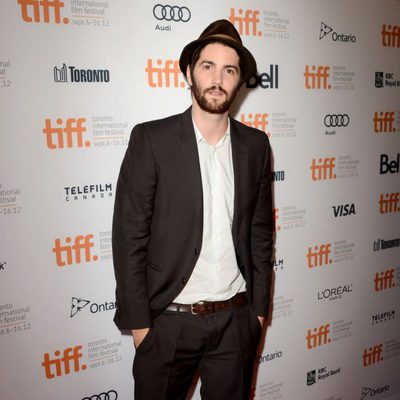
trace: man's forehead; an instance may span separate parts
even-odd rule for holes
[[[218,42],[212,43],[206,45],[202,50],[198,61],[208,60],[213,61],[226,62],[233,63],[239,65],[239,57],[235,49],[231,47]]]

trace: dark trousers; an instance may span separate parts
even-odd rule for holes
[[[253,367],[257,348],[261,333],[261,326],[253,310],[248,304],[237,309],[223,311],[205,315],[193,315],[189,313],[182,313],[166,311],[154,320],[153,326],[137,349],[133,366],[133,375],[135,383],[135,400],[184,400],[197,370],[200,375],[201,385],[200,392],[203,400],[248,400],[251,387]]]

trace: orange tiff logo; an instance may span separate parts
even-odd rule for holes
[[[177,88],[181,87],[182,88],[186,87],[185,81],[180,81],[181,74],[179,66],[179,60],[175,60],[168,59],[163,62],[161,59],[157,59],[156,64],[157,66],[154,65],[152,59],[147,59],[147,66],[145,69],[148,79],[148,85],[153,88],[167,87],[168,88],[172,87]]]
[[[363,361],[363,367],[366,367],[371,365],[382,361],[383,359],[382,353],[383,351],[383,345],[379,344],[364,350],[362,357]]]
[[[310,166],[311,172],[311,176],[313,181],[327,180],[336,179],[336,174],[334,174],[335,162],[335,157],[329,157],[325,158],[319,158],[318,161],[313,157],[311,168]]]
[[[73,372],[78,372],[87,368],[85,364],[81,365],[79,360],[83,357],[81,350],[83,346],[76,346],[64,349],[62,357],[60,351],[58,350],[54,352],[54,357],[50,358],[50,354],[45,352],[44,356],[44,360],[41,365],[45,368],[45,374],[47,379],[52,379],[59,376],[63,375],[67,375],[71,373],[71,365],[73,368]]]
[[[309,328],[308,333],[306,337],[307,343],[307,348],[310,349],[323,345],[324,345],[331,342],[331,338],[329,337],[330,329],[330,324],[326,324],[316,328],[314,328],[312,332]]]
[[[381,32],[382,45],[385,47],[400,47],[400,26],[383,24]]]
[[[306,65],[304,74],[305,80],[305,89],[331,89],[331,85],[328,80],[330,76],[330,66],[311,66],[311,71],[309,65]]]
[[[396,131],[394,124],[395,118],[395,112],[389,112],[385,111],[387,112],[376,112],[375,111],[373,120],[374,124],[374,132],[377,133],[392,133]]]
[[[49,149],[57,149],[77,147],[80,148],[84,146],[88,147],[92,146],[90,141],[83,141],[83,135],[86,131],[85,122],[86,124],[86,118],[70,118],[66,120],[65,125],[60,117],[56,121],[57,128],[53,126],[51,119],[46,119],[44,129],[42,130],[46,138],[46,144]]]
[[[89,234],[84,236],[82,235],[78,235],[73,239],[70,237],[66,237],[64,246],[61,244],[61,240],[59,238],[55,239],[55,245],[51,252],[55,253],[57,266],[62,267],[66,265],[77,264],[83,262],[98,261],[98,255],[91,255],[91,250],[94,246],[93,240],[94,234]],[[82,260],[82,255],[84,259]]]
[[[395,270],[393,269],[389,269],[389,270],[378,272],[375,274],[374,283],[374,289],[376,292],[396,287],[396,285],[394,279],[394,274]]]
[[[262,32],[258,30],[258,25],[260,21],[259,17],[260,13],[258,10],[252,10],[250,9],[244,10],[241,8],[237,9],[237,14],[235,13],[235,9],[231,7],[230,13],[229,20],[238,30],[240,35],[251,36],[262,36]]]
[[[268,114],[266,113],[259,113],[253,114],[251,113],[247,114],[247,118],[246,120],[246,116],[243,112],[241,115],[241,122],[246,125],[261,130],[265,132],[270,136],[270,134],[267,130],[268,120]]]
[[[328,256],[331,254],[331,244],[329,243],[327,244],[323,244],[319,246],[315,246],[314,249],[311,247],[308,248],[308,252],[306,256],[308,264],[308,268],[312,268],[324,265],[327,265],[332,263],[332,259]]]
[[[60,10],[64,7],[64,3],[59,0],[17,0],[17,2],[21,7],[21,16],[24,22],[32,23],[31,22],[39,23],[41,22],[48,23],[52,22],[51,19],[51,15],[53,16],[55,24],[61,24],[61,15]],[[62,21],[65,25],[69,23],[69,19],[65,17]]]
[[[390,193],[382,194],[380,195],[379,204],[379,212],[382,214],[400,212],[400,205],[399,207],[400,199],[400,192],[395,192],[397,193]]]
[[[279,220],[279,208],[274,208],[273,211],[273,217],[274,231],[278,231],[282,228],[281,227],[278,222]]]

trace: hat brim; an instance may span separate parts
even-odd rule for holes
[[[253,76],[257,75],[257,65],[255,60],[252,54],[242,45],[237,42],[226,37],[222,37],[219,35],[213,35],[202,39],[198,39],[187,44],[182,51],[179,62],[180,69],[186,78],[187,66],[191,63],[193,54],[198,47],[206,44],[210,42],[219,42],[235,49],[242,61],[243,71],[241,71],[242,76],[243,80],[247,80]]]

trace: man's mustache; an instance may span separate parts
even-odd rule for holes
[[[214,86],[211,87],[205,90],[207,91],[204,92],[216,91],[216,90],[221,92],[225,94],[227,97],[228,95],[227,91],[223,88],[224,87],[214,85]]]

